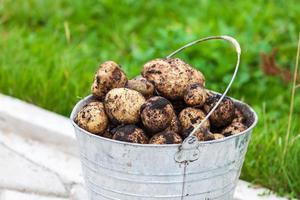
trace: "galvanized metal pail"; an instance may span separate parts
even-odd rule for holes
[[[233,99],[236,107],[240,109],[246,118],[246,124],[249,128],[241,133],[218,140],[201,142],[190,140],[194,137],[188,137],[182,145],[175,144],[169,145],[156,145],[148,144],[146,145],[122,142],[101,137],[90,133],[79,127],[74,121],[79,110],[93,99],[90,95],[77,103],[71,114],[71,118],[75,131],[79,146],[84,177],[87,188],[88,195],[90,200],[198,200],[228,200],[233,199],[234,190],[238,180],[242,166],[252,130],[257,122],[257,115],[249,106],[239,101]]]

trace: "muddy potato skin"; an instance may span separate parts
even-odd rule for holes
[[[173,116],[174,111],[172,106],[170,102],[166,99],[162,97],[158,96],[156,96],[148,99],[145,104],[142,105],[140,112],[142,122],[144,126],[147,130],[147,133],[151,134],[156,133],[162,131],[171,125],[171,123]]]
[[[127,81],[127,77],[118,64],[112,61],[107,61],[103,63],[102,63],[96,73],[94,79],[94,81],[91,87],[91,91],[94,96],[100,98],[104,98],[104,97],[108,91],[109,92],[111,89],[116,88],[124,87]]]
[[[150,139],[149,144],[178,144],[182,143],[182,138],[176,133],[172,131],[164,131],[156,134]]]
[[[243,123],[239,122],[234,122],[232,123],[228,126],[223,129],[221,133],[225,136],[227,137],[228,136],[234,135],[239,133],[247,129],[247,128]]]
[[[202,107],[204,104],[208,95],[207,94],[206,90],[201,84],[197,83],[192,83],[187,89],[184,94],[184,100],[187,105],[191,106]]]
[[[235,107],[233,102],[230,98],[226,97],[225,97],[218,107],[212,114],[209,119],[210,119],[211,124],[216,127],[222,127],[230,124],[233,120],[235,116]],[[221,95],[217,94],[215,94],[208,97],[204,105],[204,109],[207,113],[212,109],[219,99],[220,99]]]
[[[126,88],[116,88],[111,90],[106,94],[104,102],[105,109],[108,116],[110,120],[113,124],[134,124],[140,121],[140,117],[139,112],[141,107],[145,102],[146,101],[143,95],[138,92],[137,91]]]
[[[179,120],[182,127],[182,129],[181,133],[183,138],[186,138],[203,119],[205,118],[206,114],[201,110],[196,108],[190,107],[189,107],[182,110],[179,115]],[[197,136],[199,140],[204,140],[204,137],[206,133],[210,128],[210,123],[208,119],[203,125],[196,133],[195,135]]]
[[[113,129],[112,131],[113,135],[112,139],[127,142],[134,143],[147,144],[148,142],[148,138],[142,129],[134,125],[122,125],[118,127]]]
[[[135,78],[127,81],[126,87],[130,89],[135,90],[141,93],[145,98],[149,98],[149,97],[153,96],[155,88],[154,89],[154,85],[145,78],[141,76],[139,76]]]
[[[189,65],[181,60],[177,58],[170,58],[166,59],[156,59],[149,62],[145,64],[142,72],[142,76],[146,78],[149,81],[153,83],[156,89],[160,95],[165,97],[171,100],[179,99],[183,99],[184,93],[188,86],[193,83],[198,83],[204,86],[205,79],[202,73],[194,69]]]
[[[109,121],[107,116],[105,112],[104,106],[102,102],[91,102],[83,107],[77,114],[75,121],[78,125],[80,127],[92,133],[99,135],[103,135],[105,132],[108,126]]]

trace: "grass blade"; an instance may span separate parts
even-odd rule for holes
[[[296,89],[297,85],[298,69],[299,62],[300,46],[300,32],[299,35],[297,51],[296,60],[294,70],[293,82],[291,94],[290,110],[289,111],[288,125],[286,134],[285,143],[283,154],[283,162],[284,162],[287,150],[287,149],[289,142],[289,137],[290,137],[292,121],[294,108],[295,94]]]

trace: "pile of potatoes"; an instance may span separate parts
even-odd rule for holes
[[[91,89],[94,99],[78,112],[75,121],[80,127],[94,134],[111,139],[134,143],[147,144],[179,144],[188,136],[214,106],[219,99],[220,95],[212,93],[204,87],[205,83],[205,78],[202,73],[180,59],[176,58],[165,58],[152,60],[144,65],[141,75],[129,80],[118,64],[112,61],[107,61],[101,64],[95,75]],[[200,141],[214,140],[219,139],[242,132],[247,128],[244,124],[244,117],[241,111],[236,108],[233,102],[229,97],[225,97],[221,103],[211,116],[195,134]]]

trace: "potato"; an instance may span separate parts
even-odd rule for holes
[[[150,139],[149,144],[178,144],[182,143],[182,138],[176,133],[172,131],[164,131],[156,134]]]
[[[202,85],[198,83],[193,83],[195,84],[191,84],[187,89],[184,94],[184,100],[187,105],[192,106],[198,107],[202,107],[204,104],[208,95],[207,94],[206,90]]]
[[[102,63],[96,73],[94,79],[94,81],[91,87],[92,94],[96,97],[101,99],[105,96],[107,92],[114,88],[117,88],[124,87],[127,81],[127,77],[118,64],[112,61],[107,61],[103,63]]]
[[[113,124],[134,124],[140,121],[140,117],[139,112],[141,107],[145,102],[146,101],[142,94],[134,90],[129,89],[125,88],[116,88],[111,90],[106,94],[104,102],[105,109],[108,116],[110,120]]]
[[[113,139],[126,142],[135,143],[147,144],[148,142],[148,138],[145,134],[143,130],[134,125],[122,125],[112,130],[113,135]]]
[[[206,116],[204,112],[201,110],[196,108],[188,107],[181,111],[179,115],[179,120],[181,124],[182,128],[182,132],[181,133],[183,138],[186,138],[194,129],[197,125],[201,123],[201,122],[205,117]],[[204,137],[206,133],[210,128],[210,124],[209,120],[206,120],[203,125],[196,133],[195,135],[197,136],[199,140],[204,140]]]
[[[235,116],[235,107],[233,102],[230,98],[226,97],[225,97],[222,101],[218,107],[212,114],[209,119],[210,119],[211,124],[215,127],[223,127],[229,125],[233,120]],[[204,109],[207,113],[215,106],[219,99],[220,99],[221,95],[217,94],[212,94],[214,95],[209,96],[206,101],[204,105]]]
[[[221,133],[225,136],[227,137],[228,136],[234,135],[239,133],[247,129],[247,128],[243,123],[239,122],[234,122],[232,123],[228,126],[223,129]]]
[[[171,125],[171,123],[173,116],[174,111],[172,106],[170,102],[166,99],[162,97],[158,96],[156,96],[148,99],[142,106],[140,111],[142,123],[147,130],[147,133],[150,134],[156,133],[162,131]]]
[[[198,83],[204,86],[205,79],[202,73],[194,69],[189,65],[185,63],[181,60],[177,58],[170,58],[166,59],[156,59],[149,62],[145,64],[143,68],[142,75],[144,77],[149,81],[153,83],[155,87],[159,94],[171,100],[179,99],[183,99],[184,93],[188,86],[194,83]]]
[[[84,129],[89,132],[99,135],[103,135],[105,132],[108,126],[109,121],[107,116],[105,112],[103,103],[95,101],[96,102],[91,102],[86,105],[78,112],[76,117],[75,119],[75,123],[80,127]]]
[[[131,80],[128,80],[126,87],[130,89],[135,90],[141,93],[145,98],[149,98],[149,97],[153,96],[154,90],[155,90],[154,85],[145,78],[141,76],[139,76]]]

